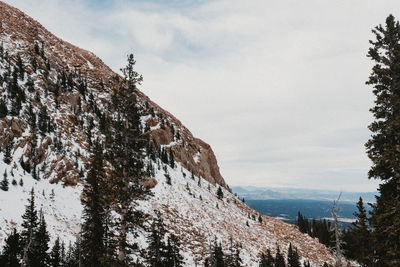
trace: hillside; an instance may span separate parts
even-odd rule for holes
[[[7,112],[0,116],[0,174],[5,173],[10,182],[9,191],[0,191],[0,245],[14,227],[20,228],[21,218],[29,191],[34,188],[38,207],[42,209],[47,221],[52,237],[60,236],[65,242],[72,241],[78,236],[81,222],[81,194],[87,172],[86,166],[91,155],[90,145],[94,139],[107,140],[107,118],[114,116],[111,107],[114,93],[119,88],[122,77],[115,73],[93,54],[70,44],[54,36],[34,20],[16,9],[0,1],[0,95]],[[137,105],[141,115],[140,119],[143,131],[150,132],[147,163],[153,193],[149,200],[138,201],[138,208],[149,216],[145,224],[150,225],[156,210],[160,210],[168,231],[177,235],[181,241],[186,265],[191,266],[202,263],[209,252],[210,245],[217,239],[226,250],[230,238],[241,245],[241,256],[244,266],[256,266],[260,254],[270,248],[274,253],[277,244],[286,255],[290,243],[296,247],[302,260],[310,260],[312,266],[322,266],[323,262],[334,263],[334,257],[327,248],[314,239],[299,232],[296,227],[263,215],[261,224],[257,219],[259,214],[247,206],[231,193],[220,173],[214,153],[208,144],[197,138],[174,116],[160,107],[141,92],[137,90]],[[148,234],[143,228],[137,238],[141,247],[147,248],[146,238]],[[218,199],[216,193],[219,186],[223,187],[224,199]],[[167,162],[173,158],[175,162],[173,169]],[[166,173],[171,177],[171,185],[167,184]],[[139,252],[133,256],[141,259]],[[10,184],[14,178],[17,184]]]

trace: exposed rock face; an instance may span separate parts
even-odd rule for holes
[[[58,80],[57,73],[53,70],[64,71],[84,76],[97,101],[102,102],[107,102],[111,95],[115,81],[121,78],[92,53],[77,47],[56,37],[34,20],[17,9],[0,1],[0,38],[7,41],[7,50],[16,52],[10,55],[10,60],[15,61],[17,53],[21,55],[24,63],[28,63],[30,59],[25,55],[34,54],[34,43],[43,46],[45,60],[37,60],[39,68],[46,69],[47,61],[50,67],[49,78],[53,83],[46,82],[39,74],[35,83],[50,91],[57,85]],[[153,146],[164,145],[172,150],[176,161],[181,162],[183,166],[210,182],[220,184],[223,188],[227,186],[220,173],[216,158],[210,146],[201,140],[193,137],[190,131],[176,118],[153,102],[141,92],[137,92],[143,109],[150,110],[157,115],[146,121],[148,127],[153,127],[151,135]],[[85,139],[83,133],[75,132],[70,132],[76,122],[72,111],[64,108],[69,107],[76,108],[79,96],[76,92],[65,91],[55,99],[48,98],[47,102],[56,101],[67,104],[61,108],[64,113],[62,117],[54,117],[57,126],[71,139],[78,141],[82,149],[86,148]],[[75,173],[70,170],[66,170],[54,175],[47,175],[55,181],[63,179],[76,180]],[[19,126],[17,120],[12,123],[13,136],[20,137],[25,129]],[[32,75],[33,71],[30,64],[26,64],[25,71]],[[157,126],[163,121],[167,124],[164,130]],[[5,136],[0,134],[0,141],[4,140]],[[59,170],[59,167],[52,166],[52,170]],[[200,152],[196,162],[193,158]],[[180,140],[175,139],[179,131]],[[175,136],[171,130],[174,126]],[[85,111],[86,105],[81,108]],[[84,155],[80,158],[85,161]],[[69,174],[75,176],[69,178]]]

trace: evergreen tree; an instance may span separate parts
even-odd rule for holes
[[[266,256],[263,252],[260,258],[259,267],[274,267],[275,265],[275,260],[271,253],[269,249],[268,248]]]
[[[21,234],[23,247],[24,247],[24,255],[22,260],[24,264],[28,264],[28,255],[30,252],[33,246],[34,236],[39,224],[38,219],[37,213],[35,205],[34,189],[32,187],[32,189],[30,193],[30,197],[28,200],[29,202],[27,206],[25,206],[25,212],[22,216],[23,221],[22,224],[23,229]]]
[[[116,120],[112,122],[111,133],[110,138],[107,143],[110,154],[108,158],[113,168],[113,192],[112,194],[115,198],[114,210],[119,215],[116,222],[119,228],[118,233],[118,259],[121,265],[129,265],[129,260],[127,256],[129,251],[134,246],[128,242],[127,237],[128,232],[134,232],[143,220],[143,213],[134,209],[137,200],[146,198],[150,194],[150,190],[141,185],[141,182],[146,179],[146,175],[144,167],[145,150],[147,146],[148,138],[142,134],[140,119],[140,113],[136,104],[136,84],[141,82],[142,78],[132,69],[135,62],[132,54],[128,58],[128,64],[122,71],[125,77],[124,81],[115,93],[113,97],[113,106],[116,112]]]
[[[275,267],[286,267],[285,261],[283,255],[281,254],[279,246],[277,246],[277,251],[275,257]]]
[[[152,223],[151,228],[151,233],[148,238],[148,246],[146,258],[149,265],[153,267],[163,266],[165,264],[166,260],[167,248],[164,242],[164,238],[166,231],[163,224],[163,221],[159,212],[156,212],[156,217]]]
[[[8,191],[9,189],[9,182],[7,176],[7,172],[6,169],[3,176],[3,180],[0,183],[0,189],[4,191]]]
[[[19,267],[22,254],[22,249],[21,238],[18,232],[17,232],[15,228],[12,233],[5,239],[5,244],[4,246],[2,255],[0,257],[0,262],[1,266],[10,267]]]
[[[353,214],[357,218],[355,222],[352,223],[352,227],[347,231],[344,231],[345,247],[346,251],[346,255],[355,260],[359,263],[364,266],[368,266],[372,265],[373,244],[372,243],[371,232],[369,228],[367,215],[364,206],[362,198],[360,196],[357,206],[358,211]]]
[[[17,58],[17,65],[19,74],[19,78],[21,81],[24,80],[24,76],[25,72],[23,67],[23,63],[20,55],[18,53]]]
[[[371,45],[367,56],[376,63],[366,84],[373,86],[373,93],[376,95],[375,106],[369,110],[373,113],[375,120],[369,127],[372,133],[371,137],[366,144],[367,153],[373,164],[368,174],[369,178],[379,179],[383,181],[378,190],[380,194],[376,199],[376,203],[373,207],[372,215],[370,221],[374,231],[373,236],[375,240],[374,244],[374,248],[376,252],[376,264],[381,266],[385,265],[390,266],[400,266],[400,149],[400,140],[398,136],[400,131],[400,76],[398,75],[400,67],[400,26],[398,21],[396,21],[393,15],[388,15],[385,25],[379,25],[373,29],[375,40],[370,41]]]
[[[38,127],[40,131],[40,133],[44,136],[48,130],[48,126],[50,118],[49,117],[47,112],[47,108],[46,106],[42,106],[40,109],[38,117]]]
[[[169,164],[171,168],[174,168],[175,167],[175,163],[172,149],[170,149],[169,152]]]
[[[219,186],[217,191],[217,195],[218,199],[221,199],[219,200],[223,199],[224,196],[221,186]]]
[[[301,265],[298,254],[296,249],[293,249],[291,243],[289,245],[287,260],[288,264],[288,267],[301,267]]]
[[[2,118],[8,115],[8,110],[7,105],[3,98],[1,98],[0,101],[0,118]]]
[[[40,215],[39,225],[37,230],[34,234],[32,245],[28,251],[28,256],[27,260],[28,266],[37,267],[47,266],[49,262],[49,256],[48,252],[49,248],[49,243],[48,245],[50,239],[47,230],[47,228],[43,213],[40,211]]]
[[[105,179],[106,177],[103,168],[103,156],[101,144],[95,143],[92,157],[89,164],[88,169],[89,169],[85,185],[83,191],[83,197],[81,201],[84,207],[82,216],[84,221],[82,225],[82,238],[81,243],[83,263],[86,266],[91,266],[95,267],[101,265],[102,260],[105,256],[105,240],[104,240],[106,229],[106,203],[104,197],[106,195],[105,184]]]
[[[60,267],[62,266],[62,262],[61,247],[60,240],[58,236],[51,251],[50,256],[50,265],[53,267]]]
[[[183,257],[180,253],[180,247],[181,245],[178,238],[175,235],[171,234],[172,235],[168,237],[167,244],[167,252],[165,262],[165,267],[179,267],[183,266],[184,262]]]
[[[11,162],[11,151],[13,147],[13,141],[9,141],[6,146],[4,153],[4,157],[3,160],[6,164],[10,164]]]
[[[210,255],[206,260],[206,264],[204,265],[211,267],[225,267],[224,256],[221,244],[216,241],[215,241],[213,246],[211,246],[210,251]]]
[[[225,266],[228,267],[240,267],[242,263],[242,259],[240,257],[240,250],[238,245],[233,243],[233,240],[231,236],[230,241],[229,249],[229,253],[225,258]]]

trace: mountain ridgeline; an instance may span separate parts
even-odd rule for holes
[[[258,266],[261,261],[276,260],[284,263],[304,261],[310,266],[321,266],[325,263],[333,264],[335,259],[330,250],[313,238],[300,232],[297,227],[260,214],[247,206],[231,193],[220,173],[214,153],[209,145],[197,138],[176,118],[153,102],[135,87],[143,78],[134,70],[135,60],[133,55],[128,55],[126,66],[122,66],[122,76],[114,72],[93,54],[70,44],[56,37],[34,20],[13,7],[0,1],[0,170],[3,176],[0,186],[0,244],[4,246],[2,253],[7,266],[22,264],[33,266],[191,266],[199,265],[218,266],[218,262],[231,266]]]

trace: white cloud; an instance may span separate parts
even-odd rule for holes
[[[38,20],[46,27],[59,36],[98,55],[115,70],[124,65],[125,55],[132,51],[136,54],[139,70],[145,78],[142,90],[158,103],[181,119],[197,136],[210,143],[216,153],[223,175],[230,184],[278,185],[336,189],[373,190],[377,184],[366,179],[369,163],[363,145],[370,136],[366,126],[373,120],[368,110],[373,104],[372,90],[364,85],[370,71],[371,64],[365,56],[372,27],[383,22],[387,15],[400,7],[399,1],[385,1],[385,5],[377,5],[375,1],[239,1],[233,0],[168,2],[156,1],[116,1],[104,7],[104,1],[6,0],[11,4],[21,9]]]

